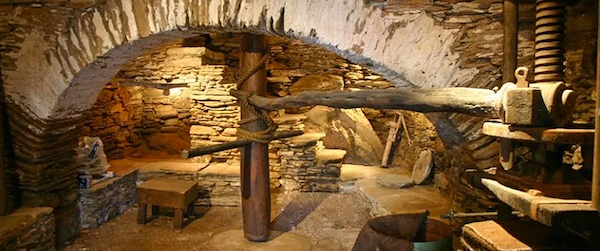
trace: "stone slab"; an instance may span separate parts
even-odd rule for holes
[[[345,156],[347,152],[347,151],[339,149],[321,149],[316,152],[316,159],[320,161],[326,162],[341,161]]]
[[[249,250],[256,251],[280,251],[284,250],[289,251],[309,251],[312,249],[312,245],[306,238],[287,232],[283,233],[271,232],[271,236],[267,242],[259,243],[249,241],[244,238],[244,234],[242,230],[228,230],[212,237],[208,244],[207,250],[216,251],[245,251]]]
[[[322,139],[326,136],[324,133],[305,133],[305,134],[298,136],[290,138],[291,139],[287,142],[293,147],[300,147],[308,145],[312,145],[316,144],[316,142]]]
[[[378,166],[354,165],[356,164],[343,164],[341,169],[341,173],[340,177],[341,181],[353,181],[357,180],[371,177],[375,177],[380,174],[387,173],[391,172],[391,169],[382,168]]]
[[[303,114],[284,114],[284,115],[277,117],[273,118],[274,121],[279,124],[292,122],[293,121],[299,121],[307,119],[307,116]]]
[[[404,189],[395,189],[383,188],[378,185],[375,176],[357,181],[355,185],[359,192],[367,198],[372,203],[373,207],[372,215],[377,216],[382,216],[392,214],[406,214],[420,212],[426,209],[430,211],[430,217],[440,219],[441,214],[447,214],[450,208],[451,201],[443,195],[432,185],[415,186]]]
[[[217,176],[221,176],[240,177],[240,164],[238,163],[234,164],[220,163],[216,163],[214,162],[209,164],[206,168],[202,169],[198,174],[200,176],[210,176],[208,175]]]
[[[382,175],[377,176],[376,180],[378,184],[379,185],[386,188],[397,189],[406,188],[414,185],[413,179],[410,177],[405,175],[397,174],[380,174]]]

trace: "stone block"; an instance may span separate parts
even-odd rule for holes
[[[177,118],[178,116],[177,110],[172,106],[166,105],[162,105],[154,108],[157,117],[161,119]]]
[[[297,81],[289,88],[289,92],[293,95],[298,94],[302,92],[309,91],[339,91],[343,90],[344,83],[343,81],[343,77],[335,75],[329,74],[311,74],[313,75],[308,75],[301,78]]]

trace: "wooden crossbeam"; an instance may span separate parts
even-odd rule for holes
[[[501,93],[497,93],[492,90],[471,88],[440,88],[436,89],[386,89],[347,91],[310,92],[303,92],[297,95],[287,96],[279,98],[266,98],[255,95],[250,97],[249,102],[252,105],[261,109],[272,111],[281,109],[294,108],[305,106],[321,105],[336,108],[364,108],[409,110],[423,113],[432,112],[454,112],[489,118],[499,118],[501,103]],[[240,100],[247,93],[239,90],[231,90],[230,94]]]
[[[592,207],[590,201],[580,200],[570,200],[553,198],[532,194],[507,187],[494,180],[483,178],[482,182],[486,187],[496,195],[498,199],[533,219],[547,226],[553,226],[565,224],[562,220],[567,219],[571,224],[577,222],[585,224],[589,223],[598,218],[598,211]]]
[[[182,151],[181,155],[183,159],[185,159],[213,153],[231,149],[243,147],[253,142],[245,138],[221,144],[200,147],[188,150]],[[299,130],[289,131],[278,133],[273,134],[273,140],[275,140],[292,137],[298,136],[303,134],[305,132]]]

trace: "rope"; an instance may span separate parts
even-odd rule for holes
[[[256,121],[261,121],[267,125],[267,128],[261,131],[250,131],[240,127],[237,131],[237,136],[240,138],[247,139],[253,142],[268,144],[272,140],[273,134],[276,130],[278,126],[271,118],[266,110],[259,110],[250,104],[249,101],[253,94],[246,93],[239,101],[239,105],[242,110],[246,109],[253,115],[238,122],[241,125]],[[239,91],[247,79],[253,75],[265,65],[269,58],[269,53],[266,53],[261,59],[258,64],[254,66],[251,70],[245,73],[238,81],[236,86]]]

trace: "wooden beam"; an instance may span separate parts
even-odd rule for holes
[[[10,187],[16,188],[8,184],[14,182],[12,181],[8,171],[9,165],[9,159],[11,156],[11,148],[10,141],[9,124],[3,84],[0,79],[0,216],[6,215],[10,213],[15,209],[17,202],[15,198],[11,198],[11,194]],[[14,194],[18,191],[12,191]]]
[[[270,186],[269,171],[268,144],[256,143],[254,142],[243,147],[241,154],[241,168],[242,204],[243,224],[244,234],[247,239],[254,242],[263,242],[267,241],[269,237],[270,213]],[[267,43],[265,35],[256,35],[247,33],[242,36],[241,47],[240,69],[242,73],[249,71],[257,65],[264,55],[267,50]],[[264,65],[244,83],[241,88],[245,92],[259,96],[265,96],[267,92],[266,77],[266,71]],[[267,125],[259,120],[240,125],[242,128],[251,131],[260,131],[266,129]],[[244,120],[253,117],[252,113],[247,109],[241,109],[241,119]]]
[[[365,108],[410,110],[424,113],[431,112],[452,112],[490,118],[499,118],[501,103],[501,92],[497,93],[491,90],[471,88],[441,88],[437,89],[391,89],[369,90],[317,92],[303,92],[297,95],[271,99],[254,95],[249,100],[250,104],[263,109],[272,111],[282,109],[306,106],[320,105],[338,108]],[[233,90],[229,93],[239,99],[245,95],[244,91]]]
[[[515,75],[515,71],[517,68],[518,37],[518,4],[517,0],[504,0],[503,5],[503,24],[504,28],[503,45],[503,83],[509,82],[516,83]]]
[[[246,139],[239,139],[237,140],[221,144],[199,147],[194,149],[186,150],[182,151],[181,155],[183,159],[185,159],[213,153],[231,149],[243,147],[253,142]],[[303,134],[305,132],[299,130],[289,131],[278,133],[273,134],[273,140],[281,139],[286,138],[298,136]]]
[[[482,183],[503,202],[515,209],[535,220],[545,225],[557,227],[567,223],[561,221],[568,218],[569,224],[587,224],[598,218],[597,210],[592,207],[590,201],[580,200],[570,200],[560,199],[531,194],[507,187],[494,180],[482,178]]]
[[[499,122],[485,122],[483,125],[482,132],[487,135],[504,139],[516,140],[520,141],[541,142],[563,144],[593,144],[594,129],[572,128],[559,128],[539,127],[519,126],[506,124]]]
[[[403,115],[401,114],[399,114],[395,115],[398,116],[397,121],[396,121],[390,125],[390,129],[388,135],[387,140],[382,159],[381,166],[384,167],[388,167],[389,158],[391,153],[391,151],[393,144],[396,140],[398,131],[400,127],[401,120]]]
[[[591,198],[594,208],[600,210],[600,98],[596,97],[595,116],[595,125],[594,148],[593,172],[592,189],[592,198]],[[598,47],[597,56],[596,87],[596,94],[600,93],[600,24],[598,28],[598,39],[597,45]],[[600,11],[600,0],[598,10]],[[598,17],[600,23],[600,14]]]

